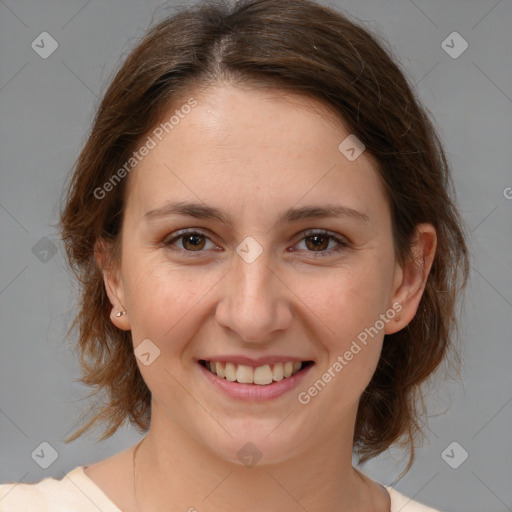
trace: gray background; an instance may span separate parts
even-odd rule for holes
[[[140,439],[139,433],[127,427],[109,440],[98,444],[93,432],[68,445],[61,441],[75,426],[90,402],[82,398],[88,390],[77,382],[79,367],[72,340],[63,339],[77,301],[54,226],[65,178],[70,171],[89,130],[94,110],[114,69],[150,24],[173,11],[159,2],[136,0],[98,1],[0,0],[0,217],[1,251],[0,286],[1,341],[0,374],[0,482],[34,482],[49,476],[59,478],[75,466],[88,464],[119,452]],[[418,452],[414,469],[396,483],[396,479],[405,465],[403,454],[394,448],[361,468],[367,474],[409,496],[446,511],[512,511],[512,443],[511,439],[512,397],[511,357],[512,275],[511,271],[512,155],[512,3],[508,0],[333,0],[329,3],[356,16],[388,41],[416,85],[420,97],[435,118],[453,167],[459,203],[469,229],[473,268],[462,321],[463,370],[462,381],[443,382],[427,396],[430,414],[428,438]],[[40,57],[30,45],[45,30],[58,42],[58,48],[47,60]],[[59,456],[47,470],[39,467],[30,455],[43,442],[49,442]],[[440,44],[455,30],[470,44],[458,58],[450,57]],[[448,452],[451,463],[460,462],[463,448],[470,456],[455,470],[440,455],[454,441],[461,445]]]

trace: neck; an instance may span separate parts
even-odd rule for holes
[[[330,437],[339,440],[336,444],[310,445],[297,456],[278,463],[248,467],[219,458],[216,454],[190,437],[187,433],[166,418],[156,408],[152,413],[151,429],[139,447],[135,462],[136,476],[135,496],[139,512],[182,510],[191,512],[216,511],[232,512],[242,510],[250,512],[264,510],[286,512],[308,511],[317,512],[328,510],[339,512],[359,510],[372,511],[375,507],[368,480],[352,467],[352,448],[353,428]]]

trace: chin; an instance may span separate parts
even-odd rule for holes
[[[297,437],[287,429],[283,429],[279,433],[279,422],[274,420],[264,424],[260,422],[252,423],[248,421],[242,422],[249,428],[227,428],[233,437],[227,435],[211,440],[204,439],[204,443],[214,456],[236,465],[249,467],[276,464],[286,461],[298,454],[305,445],[305,438],[304,434]]]

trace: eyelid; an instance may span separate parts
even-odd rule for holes
[[[319,235],[323,235],[334,239],[341,243],[348,245],[350,243],[347,237],[331,231],[319,228],[312,228],[301,232],[300,234],[302,238],[309,236]]]

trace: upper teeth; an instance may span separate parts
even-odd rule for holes
[[[301,369],[303,363],[299,362],[294,362],[276,363],[272,365],[268,364],[254,368],[250,366],[228,362],[211,362],[207,361],[206,366],[210,371],[220,377],[232,382],[236,381],[240,383],[244,383],[262,385],[266,385],[275,381],[279,381],[292,375]]]

